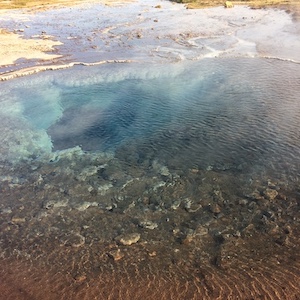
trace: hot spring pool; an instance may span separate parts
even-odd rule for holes
[[[4,83],[1,93],[2,104],[1,119],[2,132],[1,161],[10,163],[30,159],[42,159],[42,154],[79,146],[85,151],[94,151],[119,153],[130,147],[131,156],[140,162],[148,158],[156,159],[172,168],[193,167],[245,168],[252,167],[280,168],[280,172],[298,171],[299,164],[298,124],[300,115],[299,102],[299,65],[287,62],[259,59],[216,59],[197,62],[168,65],[143,65],[125,64],[109,65],[91,68],[78,67],[53,73],[44,73]]]
[[[286,245],[297,245],[299,219],[300,122],[300,64],[280,60],[251,58],[218,58],[171,64],[109,64],[96,67],[79,66],[66,70],[42,73],[1,83],[0,138],[0,177],[1,259],[10,266],[18,262],[36,269],[29,281],[37,274],[55,287],[60,274],[69,274],[73,280],[85,283],[110,273],[135,278],[137,270],[143,274],[159,274],[164,278],[173,278],[179,285],[194,279],[196,274],[220,267],[231,270],[227,284],[232,281],[232,274],[238,274],[241,284],[247,285],[248,276],[256,267],[255,262],[263,260],[267,268],[274,268],[274,273],[267,275],[267,282],[277,281],[277,263],[264,257],[296,256],[295,249]],[[83,289],[76,293],[66,282],[61,295],[81,296],[92,292]],[[297,278],[289,262],[285,261],[278,272]],[[266,275],[256,270],[260,282],[264,282]],[[190,293],[202,288],[194,284]],[[20,275],[26,269],[18,265]],[[121,242],[132,238],[132,244]]]

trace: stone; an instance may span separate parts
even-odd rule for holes
[[[137,243],[140,239],[140,234],[138,233],[129,233],[131,234],[127,234],[121,235],[115,238],[116,241],[122,245],[128,246]]]
[[[267,188],[264,192],[265,197],[269,200],[271,201],[273,200],[277,197],[278,193],[277,191],[273,189]]]
[[[212,213],[217,214],[221,213],[221,208],[218,204],[214,203],[216,204],[211,205],[210,209]]]
[[[43,202],[43,208],[47,209],[51,209],[56,208],[67,207],[68,205],[68,201],[69,203],[68,199],[63,199],[59,200],[50,200]]]
[[[20,224],[26,222],[26,219],[24,218],[16,217],[12,217],[11,222],[14,224]]]
[[[263,200],[264,198],[260,193],[259,191],[255,190],[254,192],[249,195],[247,195],[245,196],[253,200]]]
[[[184,208],[187,210],[191,208],[193,201],[191,199],[187,198],[184,200]]]
[[[121,251],[120,249],[113,249],[115,250],[110,250],[112,251],[108,252],[108,256],[114,260],[115,261],[117,261],[123,258],[124,256],[124,255]]]
[[[113,185],[112,183],[106,183],[108,184],[104,184],[98,187],[98,190],[97,188],[98,194],[99,192],[101,196],[102,194],[102,196],[106,194],[109,190],[110,189],[114,186]]]
[[[188,233],[182,241],[183,246],[184,245],[187,245],[191,243],[193,240],[195,236],[194,233]]]
[[[78,275],[74,276],[74,280],[78,283],[80,283],[84,282],[87,278],[85,274],[76,274]]]
[[[198,236],[204,236],[208,234],[208,228],[205,227],[201,225],[197,227],[195,231],[195,234]]]
[[[90,207],[98,207],[98,203],[96,202],[89,202],[85,201],[83,202],[78,204],[73,207],[79,211],[84,211]]]
[[[154,222],[146,220],[147,221],[142,221],[138,224],[143,228],[152,230],[158,227],[158,224]]]
[[[172,204],[171,207],[172,210],[174,210],[178,209],[181,203],[181,200],[179,199],[175,199]]]
[[[248,200],[246,199],[240,199],[239,201],[239,205],[244,206],[246,206],[248,204]]]

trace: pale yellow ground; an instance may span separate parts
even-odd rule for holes
[[[0,67],[15,64],[17,60],[22,58],[27,59],[52,60],[61,56],[51,53],[55,50],[55,46],[61,45],[61,42],[52,40],[50,36],[41,36],[38,38],[33,38],[27,39],[22,37],[22,33],[13,33],[4,28],[0,28]],[[82,1],[54,0],[47,2],[39,0],[30,1],[26,0],[22,1],[15,0],[9,1],[10,0],[2,1],[0,0],[0,14],[10,14],[10,9],[23,7],[35,10],[43,10],[50,9],[57,6],[63,6],[81,4],[85,2],[89,3],[96,2],[111,6],[116,5],[125,4],[133,0],[90,0]]]
[[[0,66],[4,66],[14,64],[19,58],[32,59],[47,60],[57,58],[59,57],[59,55],[48,53],[54,50],[54,46],[61,45],[60,41],[55,41],[48,39],[49,37],[33,39],[24,39],[20,34],[8,32],[4,29],[0,29],[0,42],[1,40],[0,49]]]

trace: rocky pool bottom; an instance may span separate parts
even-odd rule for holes
[[[266,60],[234,60],[199,62],[184,68],[169,80],[154,76],[129,75],[124,79],[119,72],[105,81],[106,93],[112,88],[115,100],[99,106],[104,113],[119,111],[120,119],[112,123],[106,119],[93,121],[93,126],[76,128],[64,145],[61,136],[63,124],[69,124],[66,116],[79,116],[91,103],[83,102],[78,114],[78,98],[61,96],[60,104],[64,109],[59,119],[42,126],[52,135],[55,151],[11,163],[3,161],[1,166],[0,249],[1,270],[0,277],[1,298],[8,299],[215,299],[297,299],[300,287],[299,238],[299,144],[297,126],[299,118],[299,67],[292,63]],[[11,91],[5,106],[11,101],[30,107],[21,111],[26,117],[36,115],[26,92],[20,93],[20,86],[33,88],[29,78],[29,85],[22,84]],[[132,111],[138,103],[149,103],[150,117],[142,110],[135,109],[135,117],[125,112]],[[99,128],[99,124],[108,129],[100,135],[91,135],[91,129]],[[81,88],[95,95],[95,88],[85,82]],[[60,82],[69,95],[70,77],[66,76],[65,83]],[[160,81],[164,87],[174,84],[165,94],[161,94]],[[127,92],[139,89],[140,93],[124,93],[124,84],[130,87]],[[42,112],[47,99],[39,98],[39,106]],[[102,84],[93,72],[93,78],[98,88]],[[73,88],[81,85],[78,78],[72,82]],[[166,104],[168,95],[172,95],[171,108]],[[129,99],[136,100],[136,94],[139,100],[131,107]],[[10,157],[2,145],[3,157]],[[81,147],[72,144],[78,137]],[[16,133],[18,144],[21,148],[20,134]],[[32,130],[42,130],[39,123]],[[88,71],[104,73],[103,69]],[[159,90],[158,101],[153,95]],[[57,81],[52,81],[52,87],[57,86]],[[158,120],[160,127],[152,126]],[[15,150],[13,154],[27,153]],[[117,81],[121,90],[116,89]],[[43,86],[39,78],[39,87]],[[183,80],[184,88],[179,84]]]
[[[81,299],[85,297],[99,299],[141,299],[154,299],[162,293],[166,299],[204,299],[210,299],[234,297],[246,299],[256,298],[260,295],[274,299],[296,299],[299,289],[299,185],[287,183],[272,177],[272,173],[252,176],[236,170],[205,170],[195,168],[174,172],[154,161],[150,171],[148,166],[128,165],[115,158],[99,154],[82,154],[81,150],[75,149],[61,156],[58,162],[45,164],[34,163],[17,168],[18,178],[12,177],[1,183],[1,283],[10,287],[6,299],[30,299],[34,297],[48,299]]]

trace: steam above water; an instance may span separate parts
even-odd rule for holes
[[[71,70],[45,73],[4,83],[1,92],[1,142],[1,161],[15,163],[22,160],[41,158],[50,152],[79,146],[86,151],[114,152],[121,157],[133,154],[141,160],[148,156],[154,156],[168,165],[231,168],[243,168],[249,165],[267,165],[276,168],[284,167],[296,172],[299,166],[299,136],[300,104],[299,65],[283,61],[260,59],[208,59],[198,62],[187,62],[168,65],[142,64],[122,64],[93,67],[77,67]]]

